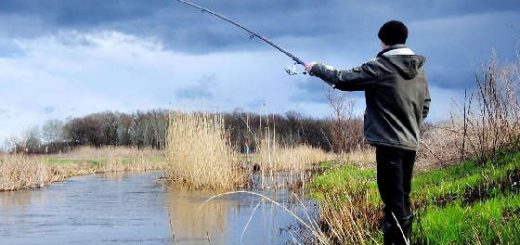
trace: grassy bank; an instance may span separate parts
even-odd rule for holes
[[[417,243],[442,244],[461,244],[475,241],[483,243],[517,243],[516,234],[520,234],[520,228],[518,221],[520,213],[518,203],[520,192],[519,183],[520,177],[520,152],[500,156],[496,161],[480,164],[469,161],[443,168],[416,173],[413,180],[412,198],[416,217],[412,242]],[[374,168],[362,168],[349,165],[329,166],[325,173],[314,178],[312,185],[313,196],[321,201],[322,220],[325,222],[333,241],[349,241],[355,243],[374,243],[381,242],[381,235],[378,229],[378,221],[382,216],[382,206],[377,189],[376,180],[376,172]]]
[[[143,171],[164,169],[165,165],[165,160],[162,152],[148,149],[142,150],[137,150],[136,148],[118,147],[106,147],[102,148],[82,147],[72,152],[65,154],[48,155],[40,156],[39,155],[29,156],[21,154],[0,154],[0,191],[10,191],[28,188],[36,188],[43,187],[53,182],[60,181],[72,176],[100,173],[134,171]]]

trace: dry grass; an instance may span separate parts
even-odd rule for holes
[[[169,177],[175,181],[186,183],[193,187],[198,188],[231,189],[246,181],[243,173],[239,170],[238,163],[238,155],[231,146],[229,139],[229,133],[225,130],[224,125],[223,117],[217,114],[197,113],[188,114],[180,113],[172,113],[170,116],[166,147],[166,153]]]
[[[276,140],[274,127],[271,132],[268,128],[262,140],[254,138],[258,145],[256,153],[241,159],[229,140],[229,132],[225,129],[222,115],[198,113],[186,114],[173,112],[170,116],[170,124],[168,131],[166,153],[169,169],[169,175],[172,180],[184,183],[196,188],[231,189],[249,182],[248,174],[242,169],[247,169],[248,165],[240,164],[244,161],[251,161],[259,166],[262,171],[262,177],[265,177],[265,171],[269,171],[268,177],[275,179],[274,175],[278,172],[302,172],[311,169],[321,162],[336,159],[336,155],[305,145],[301,145],[294,147],[281,146]]]
[[[305,145],[298,145],[290,147],[286,145],[283,146],[277,142],[273,132],[271,135],[268,129],[263,139],[259,141],[257,151],[252,157],[253,161],[258,167],[260,171],[260,179],[259,188],[264,189],[283,189],[287,188],[293,191],[303,189],[306,183],[310,180],[313,171],[319,169],[319,163],[326,161],[334,160],[337,158],[335,154],[326,152],[321,149]]]
[[[0,191],[10,191],[28,188],[36,188],[43,187],[53,182],[60,181],[72,176],[100,173],[158,170],[166,168],[162,155],[159,151],[149,150],[140,151],[135,148],[116,148],[110,147],[102,148],[82,147],[70,153],[44,156],[30,156],[22,154],[0,154]]]
[[[457,105],[458,110],[452,114],[451,121],[437,124],[425,132],[423,136],[419,153],[419,165],[424,167],[441,164],[442,165],[470,158],[483,162],[492,158],[502,151],[518,148],[520,141],[520,97],[520,60],[500,65],[494,55],[492,59],[484,68],[481,73],[475,80],[476,88],[465,93],[464,105]]]
[[[451,122],[442,122],[429,129],[421,135],[421,140],[419,150],[417,154],[417,159],[416,166],[421,169],[428,169],[435,166],[444,165],[460,159],[460,157],[463,133],[463,126],[461,121],[457,120]]]
[[[165,169],[166,165],[164,157],[164,152],[153,149],[138,149],[134,147],[102,147],[98,148],[87,146],[83,146],[69,153],[63,154],[51,155],[45,158],[54,171],[58,172],[63,176],[69,177],[70,176],[98,173],[125,172],[157,170]]]
[[[376,148],[370,147],[366,148],[364,148],[346,153],[343,153],[337,156],[338,162],[342,163],[346,163],[361,167],[375,167],[376,160],[375,149]]]
[[[370,205],[363,203],[365,200],[361,198],[353,198],[347,193],[338,193],[338,195],[327,195],[324,199],[320,201],[320,218],[322,225],[321,229],[325,231],[326,235],[322,236],[321,241],[327,241],[320,244],[377,244],[377,239],[371,231],[377,230],[376,221],[380,219],[380,215],[379,210],[375,209]],[[347,202],[339,200],[347,198]]]
[[[293,147],[281,146],[278,144],[271,141],[263,140],[260,145],[256,157],[259,165],[262,170],[285,171],[299,171],[308,170],[319,163],[325,161],[336,159],[336,154],[328,153],[321,149],[305,145],[300,145]]]
[[[118,147],[110,146],[98,147],[98,148],[90,146],[82,146],[68,153],[52,155],[57,157],[69,159],[81,159],[85,160],[98,159],[104,159],[127,158],[145,158],[150,157],[161,156],[165,153],[163,151],[150,148],[146,148],[138,149],[134,147],[116,146]]]
[[[40,159],[23,155],[0,154],[0,191],[9,191],[23,188],[42,187],[52,181],[52,180],[48,166]]]

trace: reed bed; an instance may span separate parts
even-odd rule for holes
[[[335,195],[327,195],[320,201],[320,219],[321,229],[327,234],[320,237],[321,244],[377,244],[377,233],[372,232],[377,229],[377,222],[381,217],[378,209],[374,209],[372,205],[366,204],[364,199],[351,196],[351,194],[345,193],[338,193]]]
[[[240,171],[238,154],[234,150],[229,141],[229,132],[225,129],[223,116],[218,114],[198,113],[171,113],[169,119],[169,123],[166,147],[166,156],[168,164],[167,172],[169,176],[173,181],[185,183],[195,188],[226,189],[232,189],[245,182],[246,180],[244,173]]]
[[[306,145],[299,145],[294,147],[282,146],[274,142],[266,140],[263,140],[260,145],[256,157],[259,165],[262,170],[283,171],[300,171],[312,169],[322,162],[336,159],[336,154],[328,153],[321,149]]]
[[[42,187],[52,181],[52,177],[49,173],[49,167],[40,160],[42,159],[27,157],[29,156],[22,155],[0,154],[0,191],[9,191],[23,188]]]

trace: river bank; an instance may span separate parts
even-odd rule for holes
[[[6,154],[0,154],[0,191],[13,191],[22,189],[41,188],[46,186],[52,183],[62,181],[73,176],[86,175],[98,173],[125,172],[161,170],[165,168],[166,164],[163,152],[150,149],[142,149],[123,147],[104,147],[100,148],[88,147],[81,147],[69,153],[60,154],[44,155]]]
[[[520,231],[520,151],[501,155],[494,160],[483,163],[468,161],[444,167],[432,169],[416,173],[412,183],[413,189],[411,194],[415,212],[414,229],[411,244],[467,244],[471,243],[492,244],[517,244]],[[329,165],[324,167],[328,168],[322,175],[316,176],[310,185],[313,197],[319,200],[321,221],[332,241],[337,243],[376,244],[383,242],[378,222],[382,217],[382,205],[377,188],[376,179],[376,172],[374,168],[348,165]]]

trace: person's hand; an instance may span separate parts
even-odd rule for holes
[[[311,63],[306,63],[305,66],[305,71],[309,74],[310,74],[310,70],[311,72],[313,66],[318,63],[316,62],[309,62]]]

